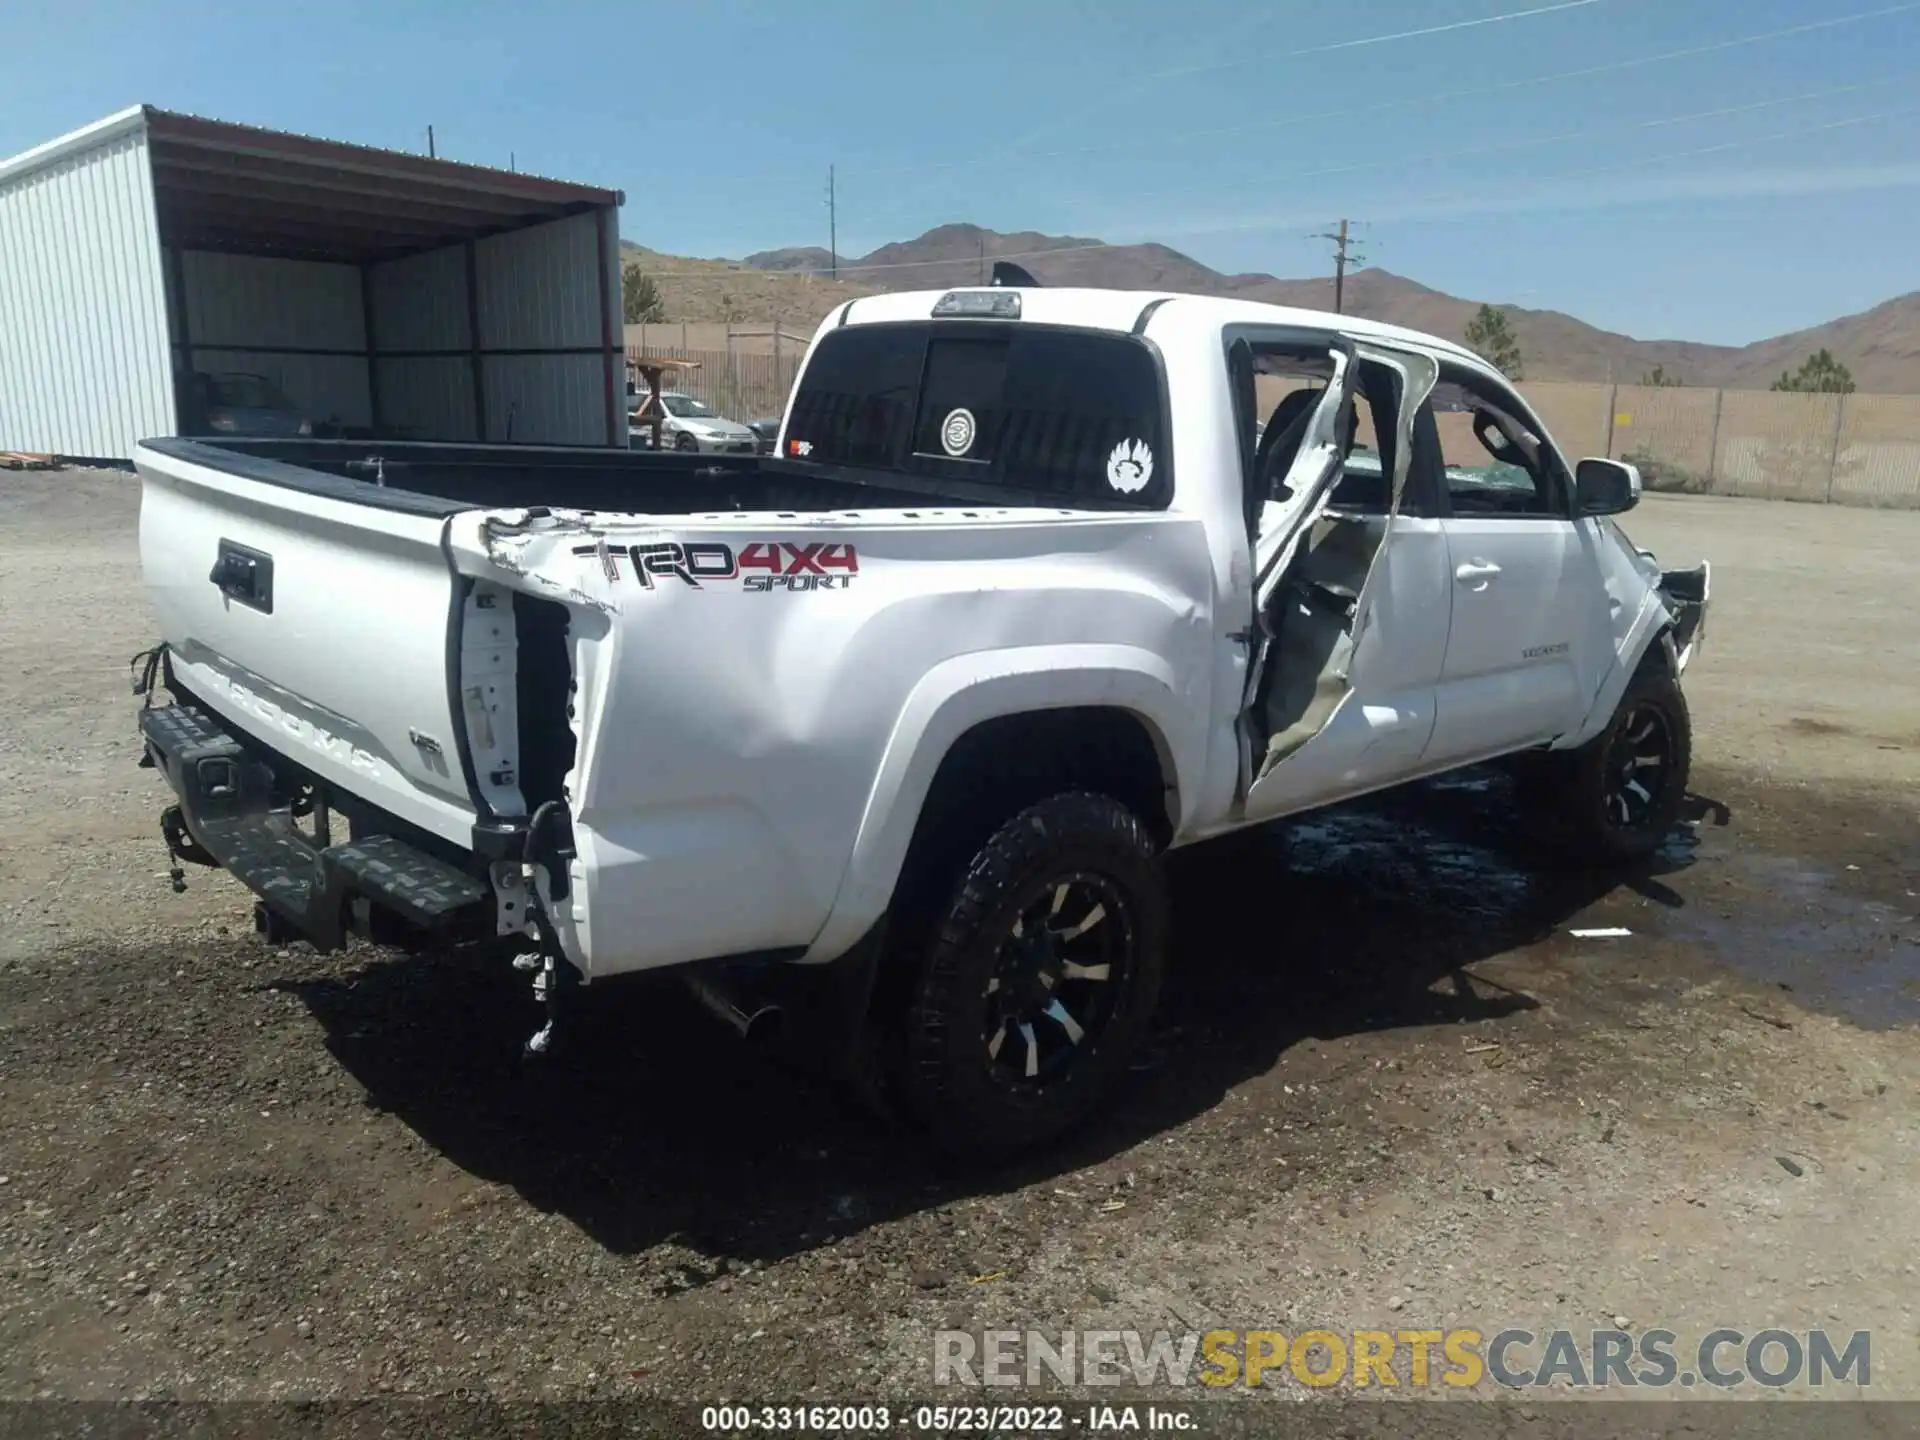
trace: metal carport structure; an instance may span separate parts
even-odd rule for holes
[[[627,442],[618,266],[618,191],[247,126],[136,106],[0,163],[0,449],[125,459],[138,439],[182,431],[182,384],[189,371],[268,374],[327,433],[434,440],[625,446]]]

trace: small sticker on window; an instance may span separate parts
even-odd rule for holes
[[[805,457],[811,455],[813,447],[810,442],[795,439],[789,441],[789,452],[792,457]]]
[[[1150,481],[1153,471],[1153,456],[1145,440],[1122,440],[1109,455],[1107,463],[1107,476],[1110,487],[1120,493],[1133,494],[1143,490]]]
[[[941,425],[941,439],[943,447],[950,456],[959,457],[966,455],[972,448],[976,434],[976,421],[974,415],[966,408],[956,408],[947,415]]]

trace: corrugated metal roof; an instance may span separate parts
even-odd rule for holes
[[[237,153],[262,154],[361,174],[403,177],[458,189],[517,195],[555,204],[578,203],[617,205],[623,202],[620,192],[560,179],[254,126],[142,106],[154,136]]]
[[[145,127],[148,106],[135,105],[0,161],[0,185],[39,169],[49,167],[70,156],[98,147],[119,136]]]
[[[622,203],[620,192],[564,181],[150,109],[146,112],[163,240],[178,247],[368,262],[394,258]]]
[[[0,183],[58,163],[138,129],[147,135],[162,242],[173,247],[367,263],[402,256],[623,203],[621,192],[563,180],[227,122],[142,105],[128,108],[0,163]]]

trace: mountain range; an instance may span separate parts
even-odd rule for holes
[[[1042,284],[1175,291],[1236,297],[1315,309],[1333,308],[1332,277],[1285,279],[1262,273],[1225,274],[1160,244],[1109,245],[1093,238],[990,231],[970,224],[951,224],[837,263],[819,246],[771,250],[730,262],[685,261],[630,247],[629,257],[659,273],[671,320],[777,320],[810,328],[843,298],[885,290],[955,287],[983,283],[996,257],[1012,256]],[[1594,326],[1562,312],[1503,305],[1528,379],[1635,382],[1656,367],[1685,384],[1761,390],[1822,347],[1850,368],[1860,391],[1887,393],[1920,392],[1920,290],[1815,327],[1737,347],[1673,339],[1643,340]],[[1348,273],[1342,303],[1347,312],[1450,338],[1459,338],[1483,302],[1444,293],[1374,266]],[[711,267],[710,284],[690,284],[702,274],[685,267]],[[717,303],[736,313],[711,313]]]

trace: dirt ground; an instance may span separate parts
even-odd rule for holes
[[[1697,727],[1693,820],[1644,875],[1543,871],[1516,850],[1498,782],[1472,774],[1305,821],[1262,842],[1181,856],[1173,976],[1152,1055],[1108,1119],[1065,1149],[1014,1172],[957,1180],[828,1092],[769,1068],[672,995],[609,991],[564,1066],[528,1074],[517,1050],[538,1019],[521,979],[468,963],[262,947],[240,888],[205,871],[171,894],[156,822],[163,787],[138,768],[126,659],[154,637],[138,576],[132,480],[73,471],[0,481],[0,1398],[665,1397],[687,1400],[929,1396],[934,1330],[1473,1327],[1872,1330],[1872,1396],[1920,1398],[1920,1031],[1920,515],[1656,495],[1626,527],[1670,562],[1716,561],[1710,640],[1688,681]]]

